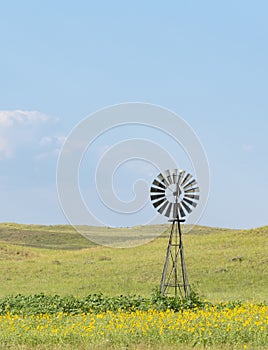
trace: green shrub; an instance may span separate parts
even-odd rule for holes
[[[141,310],[146,311],[149,309],[153,309],[163,311],[170,309],[176,311],[197,307],[202,307],[204,304],[195,292],[191,292],[189,298],[185,299],[163,295],[162,296],[156,288],[148,299],[139,295],[121,295],[113,297],[105,296],[101,293],[89,295],[85,297],[79,298],[72,296],[46,295],[42,293],[41,294],[29,295],[27,296],[19,294],[15,296],[11,296],[0,299],[0,315],[3,315],[7,313],[18,314],[16,315],[31,314],[35,315],[42,314],[54,314],[60,312],[71,314],[87,313],[91,312],[95,313],[121,310],[128,311]]]

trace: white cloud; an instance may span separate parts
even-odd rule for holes
[[[65,139],[64,136],[54,135],[57,133],[58,119],[53,118],[38,111],[12,110],[0,110],[0,160],[8,160],[14,158],[20,153],[25,159],[43,159],[49,156],[55,157],[59,152],[61,146]]]
[[[43,136],[40,140],[39,144],[42,146],[47,146],[52,144],[56,144],[60,146],[62,146],[66,139],[66,137],[64,136]]]
[[[61,144],[61,147],[66,140],[68,138],[65,136],[60,136],[56,137],[56,138],[60,146]]]
[[[40,153],[35,156],[35,160],[42,160],[47,158],[56,157],[58,156],[62,145],[65,142],[66,138],[65,136],[43,136],[39,142],[40,147],[41,145],[42,150]]]
[[[41,147],[42,146],[50,145],[51,144],[53,140],[52,137],[46,136],[45,136],[41,138],[39,144],[40,142]]]
[[[54,158],[58,157],[60,150],[59,148],[56,148],[50,151],[39,153],[35,158],[35,160],[39,161],[42,160],[49,158],[53,158],[54,156]]]
[[[37,111],[12,110],[4,110],[0,111],[0,127],[3,128],[8,128],[12,127],[16,125],[30,124],[31,125],[48,121],[49,117],[46,115]]]

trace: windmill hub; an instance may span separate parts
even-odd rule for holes
[[[178,197],[180,196],[181,192],[180,188],[177,186],[176,187],[174,193],[173,191],[173,196]]]
[[[173,184],[173,188],[172,186],[165,191],[166,198],[168,198],[169,202],[174,203],[179,202],[177,203],[181,202],[181,201],[183,197],[183,191],[181,191],[179,187],[178,190]]]

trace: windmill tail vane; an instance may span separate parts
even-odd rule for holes
[[[190,292],[190,285],[189,285],[185,262],[181,227],[180,223],[185,221],[186,216],[190,214],[197,205],[200,197],[200,190],[196,181],[191,174],[183,170],[166,170],[162,173],[158,174],[152,183],[150,191],[150,198],[155,209],[161,214],[167,217],[172,222],[166,256],[161,279],[160,290],[162,295],[169,293],[170,288],[174,288],[175,297],[179,294],[183,297],[188,297]]]

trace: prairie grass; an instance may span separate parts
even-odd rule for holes
[[[131,232],[137,232],[150,234],[156,229],[163,233],[157,239],[144,245],[127,249],[117,249],[94,245],[67,225],[57,226],[46,226],[7,224],[0,224],[0,298],[8,295],[40,293],[81,296],[101,292],[106,295],[133,294],[150,295],[153,288],[159,285],[165,256],[167,243],[168,225],[163,225],[152,227],[143,226],[124,230]],[[189,233],[184,236],[185,259],[190,282],[200,294],[211,301],[239,300],[258,302],[266,301],[268,294],[268,227],[249,230],[231,230],[197,226]],[[112,229],[104,228],[101,234],[106,234],[112,230],[114,235],[119,229]],[[100,228],[91,228],[97,232]]]

